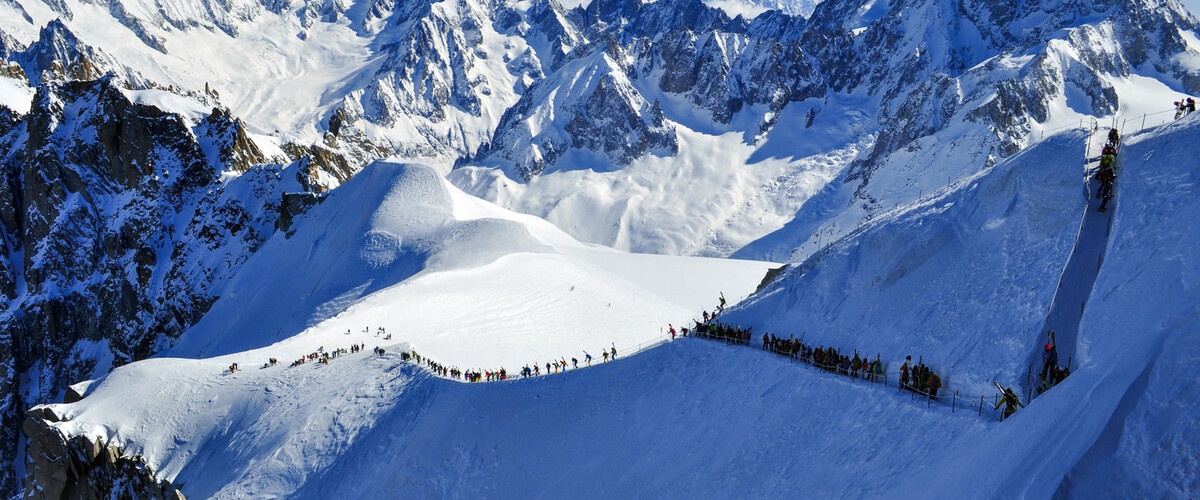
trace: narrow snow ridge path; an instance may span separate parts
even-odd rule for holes
[[[1099,163],[1099,155],[1094,163],[1090,158],[1085,166],[1085,183],[1087,202],[1074,248],[1066,263],[1044,325],[1036,341],[1031,365],[1033,372],[1027,383],[1030,397],[1037,397],[1032,388],[1040,385],[1038,377],[1043,368],[1042,357],[1043,345],[1049,342],[1046,332],[1055,331],[1055,346],[1058,356],[1058,365],[1070,368],[1075,361],[1080,323],[1100,269],[1108,243],[1112,219],[1116,204],[1115,198],[1109,202],[1106,213],[1098,211],[1101,201],[1095,194],[1099,184],[1092,175]]]

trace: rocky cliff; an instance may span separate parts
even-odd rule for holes
[[[131,91],[115,76],[96,80],[47,82],[40,86],[28,115],[6,110],[0,123],[0,150],[5,182],[0,185],[0,292],[7,306],[0,310],[0,347],[6,376],[1,379],[0,456],[10,462],[17,457],[21,412],[35,403],[58,400],[67,384],[102,374],[113,366],[153,355],[204,314],[215,298],[214,287],[274,232],[286,192],[310,191],[296,171],[304,159],[285,165],[262,165],[267,160],[238,120],[220,107],[196,121],[132,99],[142,91]],[[0,487],[9,490],[17,483],[11,468],[0,471]],[[329,175],[316,166],[305,171],[316,178]],[[291,203],[290,218],[308,205]]]
[[[64,436],[59,430],[47,424],[63,420],[51,407],[40,406],[27,411],[23,427],[28,443],[26,450],[28,457],[23,498],[39,500],[98,500],[106,498],[120,498],[166,500],[186,500],[184,493],[168,480],[157,478],[154,471],[141,456],[127,453],[119,443],[86,436]]]

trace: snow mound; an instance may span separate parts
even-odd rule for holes
[[[512,367],[538,359],[582,357],[581,350],[632,346],[659,335],[668,322],[679,324],[700,316],[700,309],[713,306],[722,292],[733,300],[750,294],[771,264],[761,262],[629,254],[577,242],[545,220],[510,212],[459,191],[428,166],[376,162],[297,220],[290,237],[280,231],[235,273],[206,317],[184,334],[167,356],[189,357],[234,356],[222,364],[253,356],[292,359],[319,347],[381,342],[380,327],[445,363],[466,367]],[[266,349],[250,356],[243,351]]]
[[[482,265],[509,253],[547,251],[521,224],[500,219],[456,220],[446,183],[429,167],[376,162],[337,190],[298,221],[292,237],[279,233],[259,250],[229,282],[211,312],[183,337],[171,353],[178,355],[228,354],[273,343],[339,313],[350,303],[421,273],[433,270],[460,269]]]

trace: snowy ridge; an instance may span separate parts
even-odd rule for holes
[[[306,333],[262,350],[196,361],[164,357],[121,367],[91,387],[81,403],[51,406],[65,421],[52,424],[66,431],[114,438],[148,457],[177,484],[202,496],[368,494],[382,490],[408,495],[557,495],[568,485],[586,492],[681,495],[721,492],[783,497],[801,492],[832,496],[1048,496],[1060,491],[1069,497],[1124,496],[1147,490],[1165,496],[1189,496],[1196,478],[1193,416],[1200,399],[1174,376],[1200,348],[1189,333],[1197,326],[1194,253],[1181,236],[1195,231],[1190,190],[1196,173],[1186,160],[1200,133],[1196,117],[1126,139],[1113,234],[1082,322],[1077,367],[1068,379],[1002,424],[979,419],[974,413],[929,410],[877,385],[858,384],[809,370],[758,350],[685,340],[607,365],[529,381],[471,386],[432,378],[391,356],[348,355],[326,365],[220,372],[231,359],[358,341],[359,333]],[[863,346],[896,356],[918,352],[950,380],[947,389],[982,387],[994,380],[1010,385],[1024,375],[1025,354],[1039,341],[1042,313],[1085,206],[1078,182],[1086,172],[1056,167],[1078,153],[1087,134],[1062,134],[995,166],[953,192],[890,218],[847,242],[812,269],[785,272],[766,291],[726,313],[724,320],[784,334],[786,325],[804,325],[807,342]],[[162,379],[161,397],[130,406],[128,393],[150,379]],[[479,204],[458,213],[481,215],[496,210]],[[755,423],[722,427],[714,422],[741,423],[748,412]],[[1119,467],[1123,475],[1113,481],[1110,467]],[[1151,306],[1143,297],[1164,297]]]
[[[299,350],[271,357],[286,359],[312,350],[310,337],[340,343],[358,338],[365,327],[389,326],[397,339],[410,342],[435,359],[464,366],[514,365],[557,353],[577,351],[580,338],[627,345],[643,341],[668,322],[684,323],[726,289],[731,298],[749,295],[769,263],[626,254],[580,244],[543,220],[509,213],[458,192],[427,167],[377,163],[337,190],[300,220],[290,238],[278,235],[262,247],[229,282],[209,314],[179,340],[168,356],[224,356],[285,341]],[[279,276],[279,269],[309,269],[319,262],[319,268]],[[367,217],[354,207],[377,206]],[[711,281],[716,275],[730,279],[730,286]],[[652,268],[658,271],[653,277],[642,271]],[[527,281],[526,276],[540,276],[536,282]],[[694,275],[701,268],[708,276]]]
[[[407,340],[451,363],[524,363],[531,354],[557,355],[597,339],[649,331],[698,313],[732,275],[746,293],[766,265],[622,255],[571,240],[645,253],[739,257],[793,263],[776,288],[755,299],[764,323],[782,330],[819,324],[830,344],[876,328],[892,335],[868,341],[888,353],[918,348],[954,374],[953,385],[986,388],[991,378],[1018,381],[1021,361],[1037,345],[1021,335],[1051,294],[1043,270],[1062,265],[1071,183],[1028,164],[1036,158],[1072,173],[1077,155],[1048,151],[1074,141],[1052,134],[1084,119],[1121,125],[1200,89],[1200,43],[1195,19],[1173,1],[917,1],[826,0],[802,18],[774,10],[739,18],[698,0],[556,2],[337,0],[196,2],[128,0],[0,0],[0,213],[0,430],[0,460],[17,460],[22,408],[60,398],[68,384],[168,349],[189,328],[173,356],[228,356],[296,341],[287,352],[312,352],[309,343],[378,323],[420,319]],[[493,207],[474,207],[459,190],[552,223],[561,232]],[[411,215],[391,208],[389,200],[420,201]],[[0,489],[14,485],[16,471],[0,469]],[[363,168],[381,185],[352,184]],[[436,175],[394,167],[420,161]],[[290,297],[289,307],[276,307],[271,297]],[[963,337],[963,324],[987,336]],[[457,189],[432,182],[443,174]]]

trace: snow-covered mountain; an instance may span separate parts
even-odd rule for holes
[[[278,321],[257,330],[288,336],[336,315],[344,306],[419,275],[398,271],[365,288],[283,275],[259,255],[276,238],[305,238],[304,214],[380,157],[422,162],[469,194],[548,221],[577,240],[635,252],[804,262],[832,241],[872,226],[934,192],[953,191],[1071,123],[1118,124],[1164,109],[1185,93],[1200,94],[1200,45],[1195,20],[1173,0],[1061,2],[833,0],[768,4],[769,10],[747,12],[727,3],[692,0],[558,2],[554,1],[278,1],[6,0],[0,3],[0,155],[6,182],[1,186],[0,349],[6,355],[0,457],[15,460],[21,409],[61,397],[67,384],[190,341],[184,332],[223,320],[231,332],[239,315],[208,317],[221,298],[270,280],[278,294],[306,288],[347,298],[320,312],[307,309],[332,299],[319,294],[297,299],[298,309],[271,311]],[[431,230],[417,239],[432,247],[458,233]],[[208,354],[246,348],[235,340],[212,340]],[[964,360],[987,352],[987,346],[962,347]],[[17,478],[5,468],[0,488],[12,488]],[[365,203],[346,208],[364,215],[378,208]]]
[[[966,496],[1192,497],[1196,489],[1195,418],[1200,398],[1178,375],[1196,355],[1196,251],[1186,238],[1197,230],[1191,189],[1199,172],[1189,159],[1200,132],[1196,116],[1126,140],[1121,156],[1121,188],[1103,261],[1083,315],[1072,376],[1005,421],[915,400],[893,388],[838,378],[757,349],[686,338],[607,365],[533,379],[474,386],[440,379],[394,355],[346,354],[325,365],[273,366],[221,373],[229,363],[257,364],[271,355],[290,360],[316,348],[383,340],[357,326],[382,324],[439,362],[491,349],[474,343],[422,348],[442,334],[424,322],[444,315],[387,314],[431,292],[458,306],[460,327],[509,325],[492,317],[500,309],[544,304],[521,296],[540,288],[595,313],[593,292],[606,273],[536,284],[519,278],[551,261],[584,263],[581,246],[541,221],[513,216],[440,186],[431,170],[379,164],[345,185],[301,222],[294,239],[268,242],[273,251],[309,251],[309,231],[338,218],[320,215],[373,192],[385,196],[378,212],[347,229],[361,246],[345,248],[338,265],[378,265],[380,255],[433,262],[398,245],[377,245],[381,228],[421,249],[430,219],[469,220],[485,213],[524,223],[492,221],[487,225],[528,231],[516,238],[504,231],[467,229],[468,234],[504,234],[502,240],[466,237],[446,246],[525,250],[472,263],[449,259],[419,279],[360,299],[341,314],[282,341],[249,321],[235,321],[259,348],[208,358],[170,356],[195,351],[213,332],[198,327],[201,343],[116,369],[102,379],[79,387],[81,401],[35,408],[35,466],[52,472],[54,458],[85,464],[64,435],[101,455],[116,453],[154,475],[157,487],[205,497],[288,496],[559,496],[567,487],[580,494],[620,495],[887,496]],[[781,272],[765,290],[727,312],[726,320],[785,335],[805,333],[806,342],[880,352],[893,372],[909,353],[946,375],[946,390],[975,394],[995,380],[1019,387],[1026,351],[1038,347],[1042,314],[1054,297],[1057,273],[1071,252],[1082,212],[1097,214],[1087,195],[1083,150],[1090,134],[1073,131],[1042,142],[939,196],[885,215],[823,256]],[[522,330],[521,338],[547,340],[577,329],[543,320]],[[731,261],[672,258],[659,268],[712,272]],[[521,357],[493,351],[474,359],[537,361],[556,355],[533,341]],[[67,486],[106,487],[102,465],[68,477]],[[491,282],[502,307],[458,293],[477,290],[479,281]],[[649,293],[617,290],[629,307],[656,309]],[[258,299],[221,298],[229,310],[263,311]],[[589,332],[574,337],[576,351],[604,342]],[[346,242],[337,231],[312,251]],[[246,348],[235,331],[216,343]],[[553,318],[575,306],[541,308]],[[38,479],[52,494],[65,484]],[[571,293],[560,290],[568,282],[587,283]],[[510,293],[513,278],[524,283],[522,293]],[[411,321],[398,329],[387,323],[397,317]],[[607,319],[637,317],[630,310]],[[605,250],[615,260],[632,256]]]
[[[360,341],[392,351],[415,348],[424,356],[464,369],[506,369],[514,375],[521,365],[574,357],[584,364],[584,350],[593,352],[599,364],[601,350],[615,346],[625,353],[644,340],[664,338],[660,328],[671,322],[682,325],[724,292],[733,299],[751,293],[771,264],[761,262],[629,254],[577,242],[543,220],[508,212],[461,193],[426,166],[377,163],[346,183],[295,223],[293,236],[277,233],[230,278],[208,315],[159,358],[117,369],[105,380],[156,380],[156,390],[189,400],[199,376],[217,385],[248,375],[250,385],[262,382],[255,374],[277,377],[286,385],[273,390],[290,406],[292,389],[312,391],[308,409],[274,407],[294,416],[269,433],[277,436],[294,435],[298,446],[305,447],[304,421],[329,418],[324,389],[291,387],[293,374],[317,374],[312,382],[334,380],[310,369],[339,368],[342,364],[256,367],[272,357],[287,363],[312,352],[345,348]],[[201,473],[205,480],[171,479],[191,495],[293,494],[294,482],[274,477],[275,465],[264,464],[265,479],[230,469],[222,474]],[[52,463],[40,461],[59,452],[51,441],[39,442],[26,487],[29,491],[69,492],[98,477],[55,479]],[[207,434],[210,421],[185,416],[205,407],[211,417],[233,416],[244,403],[230,397],[231,407],[191,401],[176,409],[192,431]],[[104,443],[155,460],[151,465],[156,472],[190,467],[188,457],[161,463],[135,439],[108,439],[128,432],[115,429]],[[124,415],[142,414],[157,421],[167,407],[155,397],[142,397],[137,407],[122,403]],[[161,444],[193,458],[205,444],[201,437],[179,434],[175,444]],[[137,372],[156,363],[166,371],[152,375]],[[221,370],[238,362],[246,371],[223,375]],[[371,420],[345,413],[357,429]],[[349,358],[371,356],[365,351]],[[381,326],[393,337],[380,335]]]

